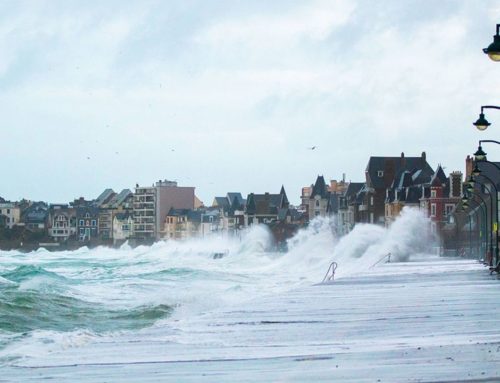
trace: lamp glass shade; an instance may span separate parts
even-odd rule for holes
[[[474,154],[476,162],[477,161],[485,161],[487,153],[486,153],[483,151],[481,146],[479,146],[477,151]]]
[[[477,163],[472,171],[472,175],[475,176],[479,176],[481,174],[481,170],[477,167]]]
[[[500,61],[500,37],[498,34],[492,37],[494,38],[492,45],[491,43],[488,47],[488,48],[483,49],[483,52],[486,53],[491,60],[498,62]],[[497,30],[498,32],[498,28],[497,26]]]
[[[478,120],[472,124],[478,129],[478,130],[483,131],[487,129],[491,124],[485,119],[484,114],[485,113],[480,113]]]

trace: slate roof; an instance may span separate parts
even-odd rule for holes
[[[268,215],[278,215],[278,210],[282,208],[287,208],[289,204],[288,200],[284,192],[284,188],[282,187],[280,194],[272,194],[268,193],[262,194],[258,194],[250,193],[247,198],[246,208],[247,214]]]
[[[318,176],[312,190],[311,196],[310,197],[311,199],[318,195],[322,198],[329,198],[328,193],[327,187],[323,176]]]
[[[496,184],[497,188],[500,188],[500,170],[498,170],[495,166],[496,164],[496,166],[500,168],[500,162],[494,162],[495,165],[491,165],[493,164],[481,161],[476,162],[476,163],[478,167],[481,171],[482,173],[480,174],[484,175],[489,178]]]
[[[435,172],[431,179],[430,184],[433,186],[441,186],[449,182],[440,164],[438,167]]]
[[[114,189],[107,188],[109,189],[105,189],[97,198],[94,203],[95,205],[99,207],[104,204],[111,200],[111,198],[113,198],[116,193],[112,190]]]
[[[131,195],[133,195],[132,191],[129,189],[124,189],[118,194],[114,195],[114,197],[109,201],[109,205],[114,208],[116,208],[123,204]]]
[[[422,171],[416,176],[430,180],[431,176],[435,173],[427,162],[424,154],[420,157],[406,157],[402,156],[398,157],[370,157],[369,161],[366,168],[367,182],[372,187],[376,189],[384,189],[390,187],[393,181],[394,177],[406,170],[413,174],[418,170]],[[379,172],[383,172],[383,176],[379,176]]]

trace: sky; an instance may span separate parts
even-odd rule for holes
[[[496,1],[409,1],[396,0],[280,1],[94,1],[0,1],[0,195],[4,198],[68,202],[80,196],[93,200],[106,188],[133,188],[137,184],[147,186],[160,179],[176,180],[180,186],[195,186],[197,195],[209,206],[214,197],[231,192],[278,193],[283,184],[292,203],[298,203],[302,187],[312,184],[319,174],[328,178],[364,182],[364,171],[370,156],[420,156],[424,150],[432,167],[442,164],[446,172],[464,169],[465,157],[477,150],[477,140],[499,138],[500,112],[492,110],[485,115],[493,125],[482,133],[472,127],[482,105],[499,105],[500,65],[488,59],[481,50],[492,42],[496,23],[500,23],[500,4]],[[484,146],[491,160],[500,160],[497,147]]]

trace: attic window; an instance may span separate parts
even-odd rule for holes
[[[383,177],[384,173],[382,170],[379,170],[377,173],[378,177]]]

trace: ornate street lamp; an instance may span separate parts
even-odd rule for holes
[[[496,24],[496,35],[493,36],[493,43],[491,43],[488,47],[483,49],[483,52],[488,55],[491,60],[496,61],[500,61],[500,24]]]
[[[498,246],[498,224],[499,218],[498,212],[497,203],[498,190],[495,183],[487,176],[483,174],[476,164],[474,169],[472,173],[467,182],[468,185],[467,190],[471,192],[474,190],[474,183],[484,185],[484,183],[477,180],[477,177],[480,176],[487,180],[493,189],[485,188],[488,193],[490,197],[490,220],[491,230],[490,253],[491,255],[489,265],[490,269],[498,271],[499,265],[500,254],[500,250]],[[493,233],[495,233],[496,240],[495,253],[495,266],[493,266]],[[495,199],[495,210],[493,206],[493,197]],[[495,221],[492,220],[495,216]]]
[[[487,152],[486,154],[482,149],[481,145],[479,145],[478,148],[478,150],[474,153],[475,159],[476,162],[481,161],[487,160],[486,159]]]
[[[499,109],[500,111],[500,106],[484,105],[486,106],[481,106],[481,112],[477,121],[472,124],[478,129],[478,130],[483,131],[487,129],[491,124],[486,119],[484,115],[484,109]]]

